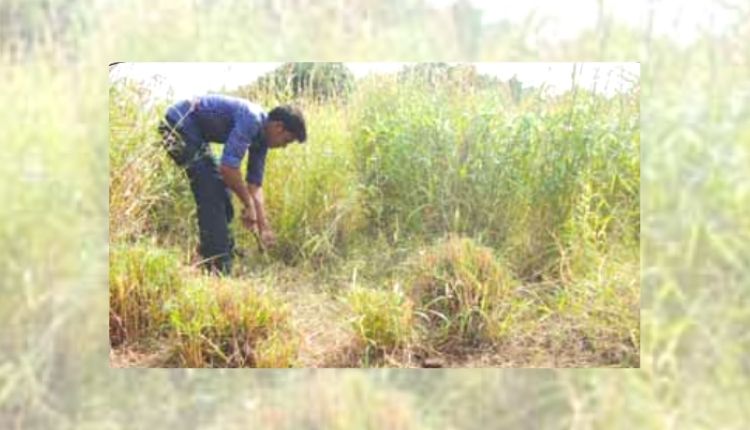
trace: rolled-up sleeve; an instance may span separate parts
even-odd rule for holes
[[[235,123],[234,127],[230,133],[224,147],[221,160],[221,164],[234,168],[239,168],[253,136],[259,131],[260,123],[258,119],[253,115],[246,113],[235,118]]]

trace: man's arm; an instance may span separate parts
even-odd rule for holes
[[[269,226],[264,206],[264,198],[262,188],[261,186],[252,183],[248,183],[247,188],[249,191],[249,195],[254,207],[256,217],[258,225],[258,227],[261,232],[269,229]]]
[[[245,210],[250,211],[250,214],[254,220],[256,217],[254,209],[255,207],[249,191],[244,182],[239,168],[235,168],[222,164],[220,168],[220,173],[224,181],[240,200]]]
[[[257,225],[261,240],[265,247],[274,245],[276,241],[275,235],[270,227],[264,206],[264,200],[261,186],[248,181],[248,187],[257,217]]]
[[[242,178],[240,167],[241,162],[247,151],[253,135],[257,133],[260,127],[260,122],[253,116],[249,115],[245,115],[245,111],[239,109],[235,114],[235,123],[234,127],[230,133],[224,146],[221,160],[220,173],[225,184],[237,195],[245,209],[243,212],[243,223],[246,217],[255,219],[254,207],[247,188]]]

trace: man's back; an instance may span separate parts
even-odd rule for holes
[[[205,141],[220,143],[226,143],[236,126],[241,127],[241,134],[248,139],[255,139],[267,115],[261,107],[246,100],[239,98],[222,95],[205,95],[192,100],[184,100],[173,105],[167,112],[166,117],[172,125],[187,121],[191,121],[197,125],[201,131]]]
[[[262,129],[267,120],[267,115],[259,106],[241,98],[219,95],[207,95],[191,100],[186,100],[176,103],[167,110],[166,118],[170,125],[176,128],[187,141],[194,142],[199,146],[204,142],[216,142],[225,144],[221,159],[222,164],[237,169],[249,146],[256,159],[251,164],[260,164],[256,166],[250,165],[248,171],[262,170],[263,159],[267,150],[262,137]],[[255,176],[262,176],[262,173],[256,173]]]
[[[254,131],[253,135],[245,136],[251,139],[255,138],[265,115],[260,107],[243,99],[219,95],[209,95],[200,97],[194,107],[194,119],[202,130],[207,141],[216,142],[226,142],[235,126],[238,125],[249,131]]]

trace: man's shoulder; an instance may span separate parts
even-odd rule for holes
[[[258,104],[245,99],[240,99],[243,103],[244,108],[243,113],[248,116],[252,119],[261,123],[265,121],[267,114],[263,108],[263,107]]]
[[[204,104],[211,106],[223,106],[223,109],[230,109],[236,117],[238,116],[244,120],[255,121],[262,123],[266,120],[267,114],[263,107],[256,103],[250,101],[244,98],[220,94],[209,94],[201,98]]]
[[[198,97],[201,101],[213,104],[219,104],[237,107],[245,107],[250,106],[255,104],[244,98],[235,96],[231,96],[226,94],[209,93]]]
[[[252,102],[246,99],[239,99],[243,101],[249,112],[250,112],[256,115],[265,115],[265,111],[263,107],[257,103]]]

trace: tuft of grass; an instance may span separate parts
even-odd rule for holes
[[[358,340],[365,346],[365,361],[384,353],[392,352],[397,349],[407,347],[413,339],[413,304],[409,298],[397,292],[386,290],[379,290],[357,287],[346,295],[345,299],[355,315],[351,322]]]
[[[145,244],[128,245],[119,244],[110,249],[109,287],[110,297],[110,341],[115,346],[126,341],[136,341],[143,338],[160,336],[168,330],[169,316],[163,305],[168,299],[182,288],[184,282],[180,270],[178,253]]]
[[[270,367],[281,368],[290,367],[294,364],[299,341],[292,327],[289,309],[281,300],[267,291],[260,292],[245,282],[226,278],[198,277],[189,280],[181,292],[168,303],[170,323],[173,329],[174,358],[181,367]]]
[[[417,305],[417,313],[426,324],[426,338],[439,348],[447,348],[459,344],[475,344],[492,338],[491,321],[495,308],[508,298],[514,283],[512,276],[496,259],[492,250],[477,244],[471,239],[452,236],[431,247],[421,250],[410,268],[408,288],[410,295]]]

